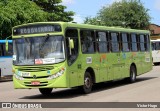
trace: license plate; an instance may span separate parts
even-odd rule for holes
[[[34,85],[40,85],[40,82],[38,81],[32,81],[31,84]]]

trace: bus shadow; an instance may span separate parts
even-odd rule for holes
[[[82,92],[78,89],[76,88],[72,88],[70,89],[66,89],[58,91],[55,91],[54,93],[54,88],[52,94],[47,96],[45,96],[41,94],[29,96],[26,96],[19,99],[66,99],[73,98],[81,96],[87,96],[87,94],[80,93]],[[99,84],[94,85],[93,89],[91,93],[94,93],[110,89],[115,89],[113,88],[121,87],[127,85],[132,85],[127,82],[128,81],[122,80],[118,80],[120,81],[116,81],[101,83],[97,83]],[[158,77],[139,77],[141,78],[137,78],[136,82],[134,83],[132,84],[134,84],[145,81],[157,78]]]
[[[100,83],[94,86],[94,88],[93,93],[94,93],[105,90],[112,89],[119,87],[125,86],[138,83],[141,82],[153,79],[156,79],[158,77],[141,77],[137,78],[137,79],[135,83],[130,83],[124,79],[123,80],[111,81],[103,83]]]

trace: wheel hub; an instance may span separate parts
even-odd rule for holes
[[[86,88],[90,88],[91,84],[90,79],[91,78],[87,77],[85,79],[85,84]]]

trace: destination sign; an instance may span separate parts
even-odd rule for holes
[[[23,26],[16,28],[13,29],[13,35],[17,35],[30,34],[46,33],[53,32],[60,32],[61,30],[61,26],[60,25],[56,25],[44,24],[40,24],[36,25],[31,25]]]

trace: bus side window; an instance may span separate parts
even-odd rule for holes
[[[146,51],[148,51],[149,53],[150,49],[150,40],[148,35],[145,35],[145,40],[144,38],[145,42],[145,47]]]
[[[154,42],[150,43],[152,44],[152,50],[155,50],[155,43]]]
[[[140,51],[145,51],[146,49],[145,48],[145,44],[144,35],[141,34],[140,37]]]
[[[103,53],[105,53],[109,51],[109,45],[108,38],[108,34],[105,33],[107,32],[102,32],[98,31],[100,32],[96,32],[97,44],[98,48],[97,46],[98,50],[98,52]]]
[[[138,42],[136,34],[131,34],[131,51],[135,52],[138,51],[138,44],[137,46]]]
[[[6,48],[5,43],[2,43],[0,47],[1,52],[1,56],[12,56],[13,52],[12,47],[12,43],[8,43],[8,51],[6,51]]]
[[[3,56],[2,52],[3,54],[2,48],[2,44],[0,44],[0,56]]]
[[[80,33],[81,38],[80,36],[81,40],[81,45],[82,53],[94,53],[95,51],[95,36],[94,31],[86,30],[81,30]]]
[[[119,42],[119,38],[118,33],[112,32],[110,33],[111,37],[111,51],[114,52],[119,52],[120,51]]]
[[[160,42],[155,42],[155,50],[160,50]]]
[[[66,35],[66,47],[68,48],[66,48],[68,63],[69,65],[73,64],[76,59],[78,55],[78,30],[76,29],[67,29],[66,32],[65,37]],[[73,39],[74,45],[74,49],[71,49],[71,56],[70,53],[69,49],[70,51],[69,42],[69,38],[72,39]]]
[[[121,33],[122,40],[121,38],[122,42],[122,51],[126,52],[130,51],[129,44],[129,37],[127,33]]]
[[[3,44],[4,56],[12,56],[13,54],[13,48],[12,43],[8,43],[8,51],[4,50],[7,48],[5,48],[5,44]]]

